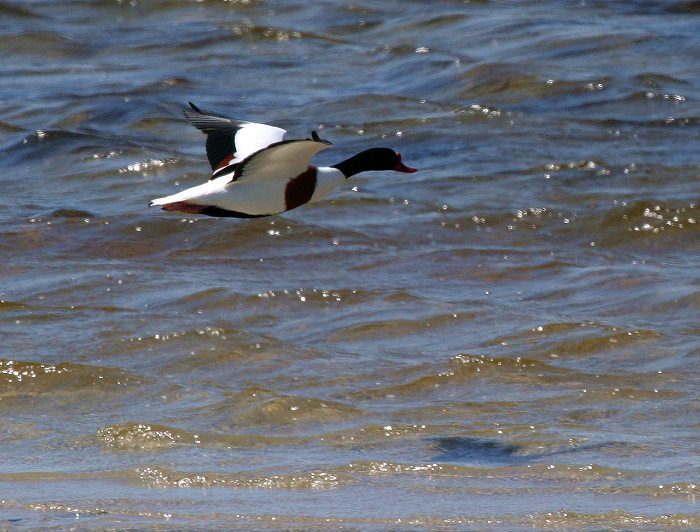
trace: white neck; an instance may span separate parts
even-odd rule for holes
[[[333,167],[318,167],[316,176],[317,180],[316,187],[310,202],[317,201],[323,198],[332,192],[336,187],[345,182],[346,178],[341,171]]]

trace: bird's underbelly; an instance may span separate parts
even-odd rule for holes
[[[244,179],[240,181],[227,182],[228,177],[222,177],[172,196],[153,201],[155,205],[161,205],[163,209],[205,214],[212,216],[253,217],[271,215],[287,211],[312,201],[316,201],[328,195],[346,177],[336,168],[317,168],[310,165],[307,170],[292,178],[262,179]]]
[[[231,183],[222,191],[197,199],[198,204],[215,207],[225,210],[252,215],[261,215],[276,214],[287,210],[285,199],[285,182],[274,180],[268,181],[248,182],[244,181]]]

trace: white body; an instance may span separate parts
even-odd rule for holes
[[[185,202],[191,204],[205,206],[214,206],[224,209],[253,215],[274,214],[286,211],[285,192],[290,177],[266,179],[243,179],[231,182],[231,175],[229,174],[169,196],[153,200],[152,205],[162,205],[179,202]],[[316,186],[309,202],[317,201],[327,196],[346,179],[342,172],[332,167],[321,167],[316,169]]]

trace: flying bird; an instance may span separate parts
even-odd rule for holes
[[[329,141],[321,139],[314,130],[308,139],[284,140],[286,130],[277,127],[253,122],[239,121],[207,114],[190,102],[190,108],[184,111],[186,118],[198,129],[206,134],[206,152],[213,174],[208,182],[165,197],[152,200],[149,206],[159,206],[164,210],[223,217],[251,218],[275,215],[325,197],[348,178],[361,172],[390,170],[409,173],[417,171],[402,162],[400,154],[389,148],[370,148],[330,167],[317,167],[309,164],[315,154],[332,146]]]

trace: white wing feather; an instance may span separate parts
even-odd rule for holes
[[[270,146],[253,154],[241,163],[234,173],[232,182],[241,181],[284,179],[293,178],[306,171],[313,156],[320,151],[331,147],[330,143],[311,140],[296,140],[283,142],[277,145]]]
[[[235,135],[235,144],[236,150],[235,157],[230,163],[239,163],[251,155],[271,145],[282,141],[286,133],[284,129],[264,124],[250,122],[240,123],[240,128]]]

